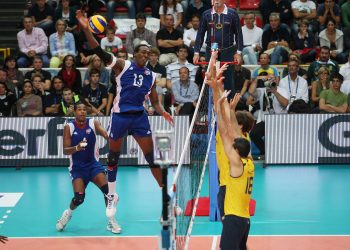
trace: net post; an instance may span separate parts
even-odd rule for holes
[[[160,242],[159,249],[176,249],[172,245],[171,237],[171,233],[172,219],[170,208],[170,197],[167,192],[168,188],[168,169],[174,162],[174,154],[172,154],[173,146],[172,148],[174,130],[161,130],[154,132],[155,140],[155,164],[160,165],[162,172],[162,208],[161,223],[162,227],[160,237]]]

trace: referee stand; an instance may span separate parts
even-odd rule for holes
[[[172,146],[174,141],[174,130],[162,130],[154,132],[155,144],[155,163],[161,166],[162,174],[162,185],[163,183],[162,192],[162,213],[160,222],[162,226],[159,245],[159,249],[176,249],[171,245],[176,242],[172,238],[174,235],[175,228],[171,228],[177,223],[174,223],[174,213],[170,212],[171,207],[170,205],[172,200],[167,192],[168,188],[168,168],[176,161],[174,160],[175,154],[175,150]]]

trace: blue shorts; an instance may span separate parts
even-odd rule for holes
[[[142,111],[135,113],[113,113],[109,127],[109,137],[114,140],[116,140],[125,136],[128,134],[132,135],[136,137],[148,137],[153,135],[151,131],[147,113]]]
[[[106,171],[105,170],[101,164],[100,162],[92,162],[94,163],[90,163],[83,166],[77,166],[73,165],[72,169],[70,171],[70,175],[72,179],[73,182],[75,179],[82,178],[86,186],[96,175],[100,174],[98,173],[103,173]]]

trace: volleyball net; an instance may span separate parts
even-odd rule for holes
[[[197,103],[195,111],[189,127],[184,145],[172,184],[170,191],[172,197],[172,201],[170,207],[170,213],[174,213],[174,217],[172,221],[172,234],[171,232],[172,248],[179,250],[188,248],[189,241],[196,212],[198,201],[204,177],[208,164],[208,158],[210,141],[215,139],[215,133],[208,131],[214,131],[213,127],[215,123],[210,102],[210,91],[209,86],[203,83]],[[190,160],[188,164],[182,164],[187,156]]]

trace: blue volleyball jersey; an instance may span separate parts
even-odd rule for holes
[[[120,74],[116,78],[116,93],[113,105],[112,112],[119,113],[131,111],[143,111],[144,109],[143,103],[145,99],[145,96],[149,94],[153,85],[155,81],[156,74],[145,67],[139,67],[133,62],[126,60],[124,68]]]
[[[71,146],[75,146],[79,144],[86,137],[87,145],[84,150],[79,151],[74,153],[70,156],[70,164],[69,169],[83,168],[93,163],[98,162],[98,154],[99,156],[98,149],[96,142],[96,135],[94,123],[94,119],[89,119],[88,117],[85,127],[83,128],[78,127],[75,121],[71,121],[67,123],[70,127],[71,141]]]

